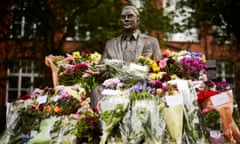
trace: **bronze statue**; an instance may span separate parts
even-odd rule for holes
[[[128,63],[133,62],[135,62],[138,56],[142,55],[143,56],[147,56],[153,59],[158,60],[161,58],[161,53],[158,41],[156,38],[140,33],[138,29],[139,24],[140,22],[140,18],[138,10],[135,7],[131,6],[126,6],[122,9],[120,21],[123,27],[123,32],[124,33],[119,36],[108,41],[107,41],[103,55],[102,59],[114,59],[123,60],[123,61]]]
[[[119,36],[107,41],[101,61],[103,64],[105,59],[117,59],[127,63],[128,64],[131,62],[136,62],[137,58],[141,55],[144,56],[149,57],[155,60],[159,60],[161,57],[161,53],[158,41],[156,38],[140,33],[139,29],[138,28],[140,21],[140,16],[138,10],[133,6],[125,6],[122,10],[120,18],[121,23],[123,27],[123,32],[124,33]],[[96,105],[98,100],[101,95],[101,89],[104,89],[100,86],[93,90],[91,97],[91,105]]]

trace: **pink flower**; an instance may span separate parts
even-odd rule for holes
[[[208,108],[204,108],[202,111],[204,113],[206,113],[210,110]]]
[[[65,54],[68,56],[63,60],[67,63],[69,63],[73,61],[74,59],[72,55],[68,54]]]
[[[72,117],[76,119],[80,119],[81,115],[77,113],[75,114],[71,114]]]
[[[167,65],[167,59],[165,58],[166,59],[161,59],[159,62],[159,67],[161,68],[165,68]]]
[[[88,73],[84,73],[82,76],[82,78],[86,78],[90,76],[90,74]]]

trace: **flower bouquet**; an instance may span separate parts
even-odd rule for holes
[[[168,106],[164,108],[163,112],[163,116],[165,120],[167,129],[170,135],[172,140],[176,142],[178,144],[182,143],[183,124],[183,107],[184,109],[182,98],[181,92],[177,94],[168,96],[164,96],[167,105]]]
[[[160,71],[166,72],[167,74],[172,75],[178,75],[180,70],[181,70],[182,67],[180,63],[176,60],[170,57],[166,58],[163,58],[159,61]]]
[[[85,89],[88,94],[98,83],[96,80],[96,75],[100,74],[99,73],[96,69],[96,65],[100,63],[101,55],[96,52],[95,53],[83,52],[79,51],[75,51],[71,54],[66,54],[66,57],[60,56],[56,56],[50,55],[45,58],[45,61],[46,65],[50,67],[52,71],[53,82],[55,87],[59,85],[73,85],[80,82]]]
[[[105,96],[99,101],[100,119],[102,130],[102,135],[100,140],[100,144],[105,144],[108,140],[109,137],[113,130],[121,120],[123,117],[127,109],[127,107],[130,101],[129,100],[129,91],[127,90],[106,90],[109,91],[105,93],[103,90],[103,94],[105,94]]]
[[[6,117],[6,129],[2,136],[1,135],[0,143],[5,144],[5,143],[12,144],[20,142],[22,142],[21,124],[21,118],[20,116],[21,112],[21,108],[24,108],[25,106],[23,102],[13,102],[11,103],[7,103],[7,107],[6,112],[7,110]],[[27,138],[30,139],[31,137]]]
[[[212,111],[203,111],[203,121],[207,129],[207,136],[210,143],[218,142],[219,144],[221,143],[223,144],[224,142],[224,136],[222,134],[221,129],[222,131],[222,126],[220,117],[219,112],[215,110],[210,110]]]
[[[143,65],[134,63],[130,63],[129,65],[124,64],[122,61],[118,60],[110,60],[106,59],[104,64],[100,65],[98,65],[98,68],[102,70],[99,71],[104,71],[108,73],[108,77],[106,78],[112,78],[117,77],[122,81],[129,87],[136,83],[140,81],[143,81],[147,79],[148,71],[149,73],[149,68],[147,65]]]
[[[181,78],[189,79],[198,80],[201,75],[201,73],[206,73],[207,66],[206,63],[203,62],[203,60],[196,57],[185,57],[181,59],[179,60],[181,61],[179,61],[182,66],[182,68],[179,72],[181,76]]]
[[[132,90],[131,91],[131,102],[130,106],[126,115],[125,115],[120,127],[121,131],[122,138],[124,141],[122,142],[134,143],[138,143],[142,141],[146,142],[147,143],[157,144],[161,144],[164,138],[163,139],[165,132],[165,122],[161,114],[161,110],[163,109],[164,105],[159,103],[161,102],[157,100],[159,99],[158,98],[154,96],[151,87],[147,86],[145,82],[144,84],[138,84],[134,85]]]
[[[77,122],[76,122],[74,127],[71,132],[73,134],[77,137],[78,141],[78,143],[85,143],[83,142],[92,143],[99,142],[99,137],[102,133],[101,132],[101,128],[100,124],[98,111],[93,111],[95,110],[89,107],[87,107],[83,109],[83,110],[76,114],[71,114],[71,117],[75,118]]]
[[[183,80],[182,80],[179,79],[178,81],[177,79],[179,91],[183,96],[184,110],[184,127],[183,138],[185,142],[190,143],[194,143],[199,144],[204,143],[205,138],[203,134],[204,131],[203,131],[201,123],[200,112],[201,111],[198,105],[196,96],[196,92],[195,87],[203,82],[199,81]]]
[[[240,142],[240,133],[239,129],[236,124],[232,116],[233,110],[233,95],[231,90],[223,91],[217,91],[216,85],[214,82],[210,81],[205,81],[205,88],[199,91],[198,94],[198,99],[200,104],[203,111],[208,111],[215,110],[219,113],[222,124],[222,129],[225,136],[230,142],[231,143]]]

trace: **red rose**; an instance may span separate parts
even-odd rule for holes
[[[197,95],[197,97],[198,101],[202,101],[214,95],[219,94],[219,92],[218,91],[208,90],[204,90],[206,89],[199,91]]]

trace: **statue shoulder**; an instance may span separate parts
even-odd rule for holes
[[[157,38],[146,34],[140,34],[140,37],[144,38],[145,40],[152,41],[156,41],[157,42],[158,41]]]
[[[107,39],[107,43],[111,43],[116,41],[121,40],[121,35],[116,37],[115,37],[108,40]]]

